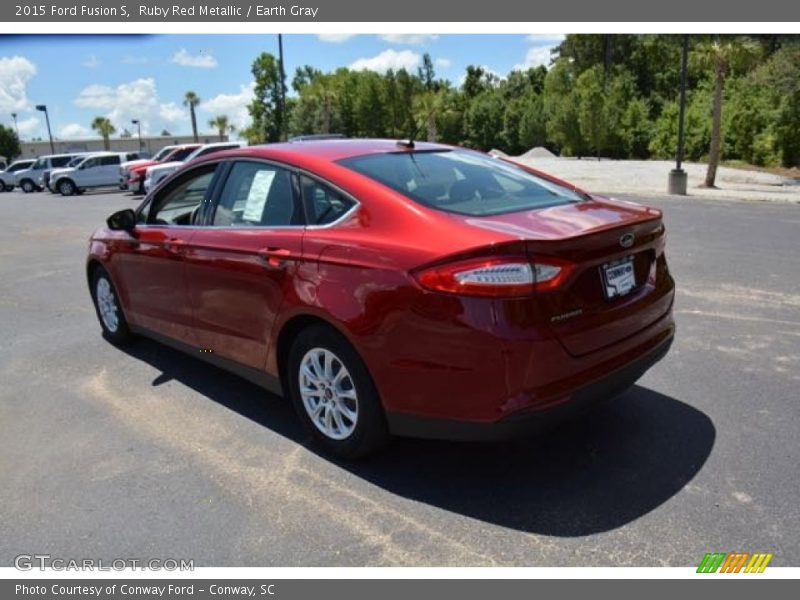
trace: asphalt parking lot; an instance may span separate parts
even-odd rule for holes
[[[17,554],[47,553],[63,558],[186,558],[201,566],[513,566],[695,566],[707,551],[774,552],[773,566],[800,566],[800,219],[800,205],[666,198],[649,202],[665,210],[670,264],[678,285],[676,308],[678,336],[670,354],[619,400],[538,440],[494,445],[399,440],[376,459],[354,464],[336,463],[312,451],[288,404],[240,379],[150,341],[140,340],[124,352],[104,342],[91,305],[83,269],[89,233],[112,211],[137,204],[137,199],[121,193],[74,196],[0,193],[0,565],[10,566]]]

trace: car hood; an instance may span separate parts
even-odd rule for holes
[[[144,160],[140,161],[134,161],[130,163],[123,163],[122,168],[126,169],[130,172],[144,170],[151,166],[163,164],[158,161],[148,160]]]
[[[53,169],[50,173],[51,179],[57,175],[61,175],[70,174],[76,171],[76,169],[71,167],[67,167],[69,168],[65,168]]]

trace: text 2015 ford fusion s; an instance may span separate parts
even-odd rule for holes
[[[672,311],[674,288],[664,253],[665,234],[660,211],[635,204],[590,196],[563,181],[481,153],[430,143],[343,139],[294,142],[220,152],[184,166],[149,195],[138,209],[117,212],[92,236],[87,266],[90,289],[104,333],[110,341],[121,344],[135,334],[149,336],[214,362],[291,399],[308,430],[328,451],[346,457],[364,456],[380,447],[392,434],[449,439],[496,439],[525,433],[624,391],[667,352],[674,334]]]

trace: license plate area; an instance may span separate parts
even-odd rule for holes
[[[636,286],[636,280],[633,255],[618,260],[603,264],[600,269],[605,298],[610,300],[629,294]]]

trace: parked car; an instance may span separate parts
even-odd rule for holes
[[[187,144],[178,146],[170,146],[170,151],[159,160],[145,161],[127,168],[123,165],[121,172],[121,177],[120,188],[135,190],[135,193],[142,195],[145,193],[144,182],[147,168],[157,164],[164,164],[172,162],[183,162],[195,150],[201,146],[201,144]],[[126,183],[121,182],[124,178]]]
[[[34,159],[27,159],[15,161],[4,170],[0,172],[0,191],[12,191],[16,184],[16,174],[21,171],[29,169],[35,161]]]
[[[159,182],[178,169],[185,162],[189,162],[197,158],[219,151],[243,147],[246,144],[235,142],[218,142],[203,145],[197,148],[182,161],[171,161],[148,167],[145,173],[144,187],[145,193],[156,187]]]
[[[118,186],[120,165],[131,153],[125,153],[102,152],[88,155],[74,167],[61,169],[52,177],[51,186],[64,196],[70,196],[91,189]]]
[[[218,153],[187,165],[163,182],[137,209],[118,211],[91,237],[87,266],[88,283],[103,333],[112,343],[125,343],[134,333],[150,336],[247,377],[270,390],[288,395],[305,427],[326,450],[351,459],[377,450],[392,434],[449,439],[495,439],[527,434],[623,392],[668,351],[675,329],[672,313],[674,285],[665,256],[665,231],[660,210],[590,194],[544,173],[480,153],[437,144],[364,139],[274,144]]]
[[[167,145],[157,152],[155,156],[143,155],[133,160],[124,161],[120,167],[120,181],[119,186],[122,191],[129,189],[128,184],[128,176],[131,169],[145,165],[155,164],[159,162],[163,162],[166,158],[177,146],[173,145]]]
[[[28,169],[17,171],[15,184],[20,187],[25,193],[29,193],[43,190],[45,185],[44,178],[44,174],[52,169],[66,166],[72,159],[76,155],[67,153],[63,154],[47,155],[39,157]]]
[[[57,189],[52,185],[54,181],[56,181],[63,171],[76,167],[88,156],[95,153],[82,153],[73,157],[71,161],[61,168],[51,170],[45,178],[47,189],[52,193],[59,193]]]

